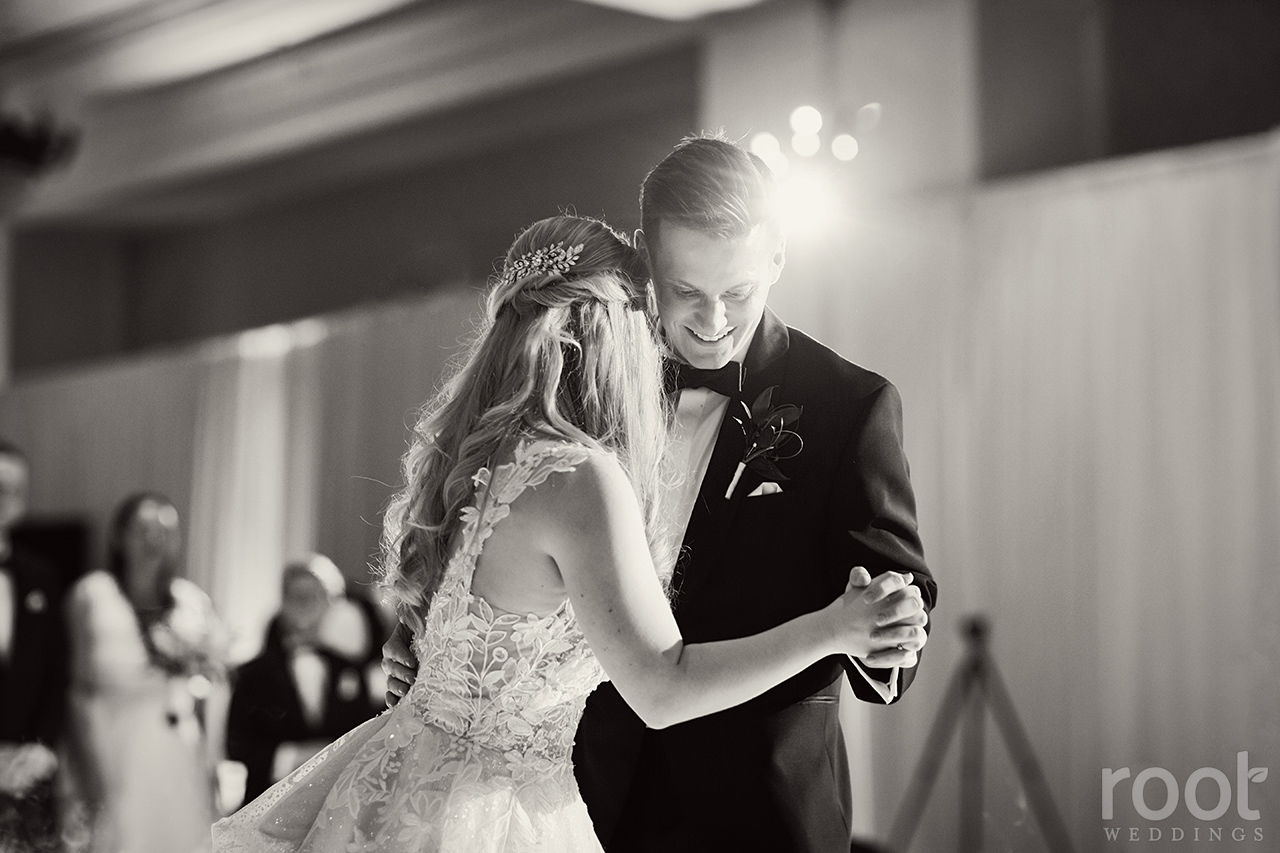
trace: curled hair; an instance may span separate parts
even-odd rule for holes
[[[720,133],[686,137],[646,176],[642,184],[640,199],[642,229],[650,242],[659,239],[661,222],[677,225],[721,239],[736,241],[749,237],[762,227],[781,229],[777,187],[773,174],[764,161]]]
[[[657,521],[668,418],[662,387],[660,349],[652,327],[651,298],[645,261],[626,239],[596,219],[561,215],[534,223],[515,240],[488,294],[485,316],[472,347],[435,398],[421,410],[403,464],[404,487],[393,499],[385,514],[379,575],[401,619],[416,630],[440,584],[461,522],[461,510],[472,501],[476,471],[500,461],[521,438],[560,438],[611,451],[626,471],[644,513],[651,550],[661,573],[672,561]],[[519,259],[556,245],[582,249],[565,271],[515,273]]]

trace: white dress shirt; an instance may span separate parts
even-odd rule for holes
[[[677,500],[667,502],[665,512],[667,526],[677,540],[683,540],[730,398],[706,388],[685,388],[680,391],[669,446],[669,451],[679,471],[687,474],[680,485]],[[859,660],[854,657],[853,662],[869,684],[888,705],[897,695],[898,667],[892,668],[887,684],[870,675]]]
[[[667,526],[677,541],[683,539],[712,454],[729,398],[706,388],[687,388],[680,391],[669,446],[669,454],[674,461],[676,470],[685,476],[678,488],[677,500],[665,502]]]
[[[324,660],[312,649],[304,647],[295,651],[290,660],[290,668],[298,693],[304,718],[310,727],[319,728],[323,720],[325,711],[325,693],[328,677],[328,668]]]
[[[14,597],[15,593],[12,575],[7,569],[0,568],[0,663],[7,664],[11,657],[17,604]]]

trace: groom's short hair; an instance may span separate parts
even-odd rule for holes
[[[642,184],[640,199],[642,229],[650,242],[660,238],[661,223],[674,224],[723,239],[736,241],[746,238],[762,227],[780,227],[777,199],[777,186],[772,172],[762,160],[719,132],[686,137],[647,175]]]

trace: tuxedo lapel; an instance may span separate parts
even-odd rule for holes
[[[744,471],[731,496],[725,497],[735,472],[745,453],[745,435],[735,416],[744,417],[742,401],[731,399],[724,415],[683,543],[687,552],[681,559],[673,582],[676,592],[676,607],[692,598],[710,575],[720,569],[722,546],[742,498],[760,484],[761,477],[749,468]],[[789,338],[786,326],[767,307],[744,361],[743,398],[748,404],[768,386],[780,384],[784,375]]]

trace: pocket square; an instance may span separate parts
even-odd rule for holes
[[[782,492],[782,488],[777,482],[766,482],[761,483],[758,487],[748,494],[747,498],[774,494]]]

